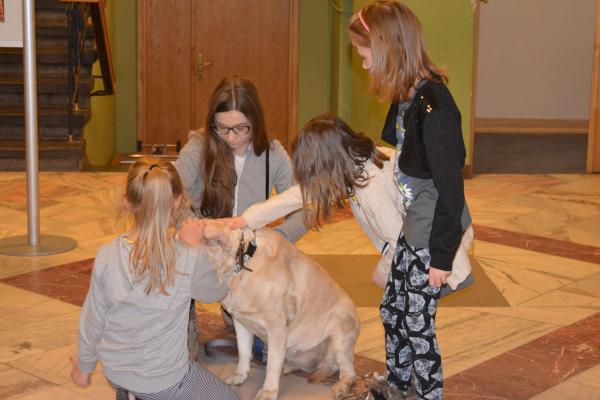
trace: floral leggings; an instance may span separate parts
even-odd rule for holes
[[[428,249],[415,248],[408,245],[402,233],[396,248],[391,270],[380,307],[380,312],[385,331],[386,347],[387,380],[390,385],[404,392],[409,389],[413,376],[416,392],[420,399],[442,399],[443,378],[440,352],[435,334],[435,315],[441,289],[429,286],[428,275],[430,256]]]

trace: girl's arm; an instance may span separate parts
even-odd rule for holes
[[[228,295],[229,288],[228,284],[220,277],[217,271],[210,261],[206,252],[205,247],[200,246],[193,249],[194,259],[194,268],[191,279],[191,292],[192,298],[204,303],[212,303],[221,300]]]
[[[258,229],[265,226],[274,221],[302,208],[302,198],[299,186],[295,185],[280,193],[271,197],[266,201],[254,204],[245,211],[242,215],[248,227],[252,229]]]
[[[80,316],[77,361],[74,365],[74,373],[76,367],[82,374],[90,374],[95,370],[97,359],[96,347],[101,337],[102,331],[104,327],[107,309],[106,289],[103,275],[108,263],[106,248],[102,248],[98,253],[94,262],[90,285]]]
[[[462,164],[460,148],[462,141],[460,130],[460,116],[446,110],[434,110],[424,120],[423,137],[427,158],[434,184],[439,194],[438,200],[435,208],[430,237],[431,267],[439,270],[450,271],[455,254],[461,240],[462,234],[461,217],[465,206],[464,191],[464,184],[462,174]]]
[[[188,141],[185,146],[181,149],[178,160],[174,163],[182,182],[183,186],[187,194],[193,208],[196,210],[200,208],[202,193],[204,189],[204,184],[201,171],[202,171],[204,157],[203,140],[199,134],[195,132],[191,132],[188,137]],[[188,210],[183,210],[183,217],[188,217],[194,215]]]
[[[271,177],[272,182],[278,194],[283,192],[295,185],[293,174],[291,161],[289,156],[281,144],[277,141],[273,141],[273,151]],[[287,216],[286,221],[274,228],[277,231],[285,237],[289,241],[294,243],[302,237],[308,229],[304,223],[302,212],[299,211]],[[289,208],[287,214],[277,214],[280,216],[284,216],[293,211],[300,209],[302,205],[301,197],[295,194],[293,202],[294,206]],[[301,193],[298,190],[297,194]],[[292,203],[285,203],[289,205]]]

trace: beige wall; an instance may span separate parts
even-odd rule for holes
[[[480,118],[537,118],[560,119],[588,119],[591,78],[594,23],[597,0],[491,0],[481,6],[478,66],[477,103],[476,116]]]

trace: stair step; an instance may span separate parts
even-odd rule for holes
[[[68,16],[65,8],[60,9],[52,9],[36,10],[36,35],[38,38],[43,37],[57,37],[68,38]],[[94,34],[94,30],[91,21],[86,22],[86,38],[93,38]]]
[[[62,2],[59,0],[36,0],[35,4],[36,12],[40,10],[51,9],[65,9],[66,5]]]
[[[64,126],[56,127],[47,127],[39,125],[38,130],[38,134],[41,139],[48,140],[67,140],[69,136],[68,127]],[[0,126],[0,140],[16,140],[23,139],[25,135],[23,126]],[[83,127],[79,126],[74,126],[72,130],[72,134],[74,138],[82,138]]]
[[[64,94],[58,93],[39,93],[38,91],[37,102],[39,107],[50,106],[57,107],[55,106],[67,107],[69,102],[69,97],[65,92]],[[24,95],[21,93],[3,93],[0,89],[0,107],[24,107]],[[78,99],[79,107],[89,108],[90,101],[89,94],[80,92]]]
[[[37,42],[37,56],[36,58],[38,63],[53,64],[68,64],[68,59],[67,40],[55,40],[49,39],[45,40],[39,39]],[[23,52],[22,48],[0,48],[0,64],[22,64],[23,58]],[[82,61],[82,65],[91,65],[96,59],[96,55],[95,46],[93,40],[86,40]]]
[[[42,107],[38,107],[38,132],[40,136],[46,138],[50,137],[59,138],[64,138],[68,137],[68,115],[66,107],[59,107],[46,106]],[[24,138],[24,109],[17,107],[0,107],[0,139],[19,139]],[[81,134],[82,127],[87,123],[91,115],[89,109],[81,109],[73,113],[73,135],[79,137]]]
[[[57,79],[61,78],[66,80],[68,75],[68,65],[64,64],[46,64],[38,62],[36,68],[38,80],[46,76],[50,76]],[[17,63],[4,64],[0,66],[1,70],[0,75],[16,76],[22,76],[23,72],[22,59],[21,62]],[[91,68],[90,64],[85,66],[82,66],[80,72],[81,76],[91,76]]]
[[[68,84],[66,76],[48,75],[37,78],[37,90],[38,94],[68,94]],[[3,74],[0,77],[0,93],[23,94],[24,92],[24,82],[23,75]],[[90,76],[81,76],[79,82],[79,92],[90,92],[92,80]]]
[[[40,140],[38,143],[38,154],[39,166],[41,171],[76,171],[82,169],[85,159],[85,144],[84,140],[78,140],[70,141],[66,140],[56,141]],[[25,140],[0,140],[0,170],[5,171],[24,171],[26,168],[26,159]]]

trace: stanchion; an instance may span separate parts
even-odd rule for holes
[[[26,161],[27,167],[27,198],[28,220],[28,235],[9,237],[0,240],[0,253],[8,255],[27,256],[39,256],[60,253],[76,248],[77,242],[71,238],[53,235],[40,235],[39,217],[38,170],[38,137],[37,104],[36,50],[35,27],[35,0],[23,0],[23,34],[24,44],[23,51],[25,110]]]

